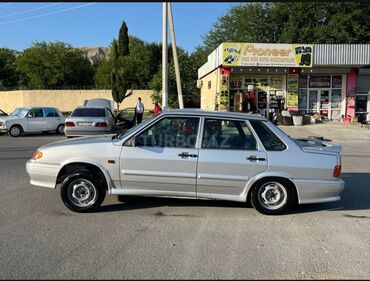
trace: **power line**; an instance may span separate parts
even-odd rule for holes
[[[59,3],[55,3],[39,7],[27,10],[17,12],[6,15],[4,15],[0,16],[0,18],[4,18],[9,17],[16,15],[27,13],[28,13],[32,11],[43,9],[45,9],[45,8],[61,4],[60,1]]]
[[[85,4],[82,5],[69,8],[57,11],[47,13],[30,17],[28,17],[20,19],[10,21],[0,22],[0,25],[6,24],[19,22],[33,19],[56,14],[66,12],[68,11],[77,9],[92,5],[96,4],[96,2],[91,3]]]

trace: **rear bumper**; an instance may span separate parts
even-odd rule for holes
[[[305,180],[295,179],[294,182],[297,188],[298,200],[299,204],[317,203],[332,202],[337,201],[341,199],[340,194],[343,189],[345,184],[343,180],[339,179],[333,180]]]
[[[55,188],[56,186],[56,182],[58,174],[60,169],[60,165],[54,164],[37,163],[35,160],[29,160],[26,164],[26,170],[30,178],[30,184],[43,187],[51,188]]]

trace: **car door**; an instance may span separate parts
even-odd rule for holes
[[[39,132],[47,130],[46,127],[44,115],[43,110],[42,108],[33,108],[31,109],[30,109],[27,115],[27,131],[32,132]]]
[[[54,108],[44,108],[45,124],[46,130],[56,130],[58,126],[58,125],[63,123],[63,121],[62,119]]]
[[[134,147],[129,144],[124,145],[121,154],[120,164],[121,170],[121,185],[127,191],[131,191],[135,194],[187,196],[194,197],[196,186],[196,172],[198,156],[198,149],[195,148],[198,134],[199,122],[199,118],[193,117],[174,117],[166,116],[155,123],[131,139],[128,143],[135,143]]]
[[[265,151],[258,144],[248,125],[248,121],[243,121],[228,119],[206,118],[204,122],[201,147],[199,151],[197,183],[197,197],[212,197],[211,194],[216,195],[240,195],[243,191],[249,179],[262,172],[267,169],[267,156]]]

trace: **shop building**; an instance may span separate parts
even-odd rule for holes
[[[343,116],[353,116],[363,113],[370,112],[370,44],[273,44],[251,43],[223,43],[210,54],[206,63],[198,69],[198,86],[201,90],[201,108],[212,110],[243,111],[248,110],[257,111],[267,117],[278,110],[284,109],[298,111],[302,114],[310,114],[319,113],[323,118],[338,120]],[[248,103],[243,103],[247,96]]]

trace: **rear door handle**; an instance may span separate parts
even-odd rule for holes
[[[266,159],[264,158],[259,157],[255,156],[251,156],[247,158],[247,160],[252,161],[266,161]]]
[[[197,154],[191,154],[187,152],[183,152],[180,154],[177,155],[184,158],[185,157],[195,157],[193,158],[197,157]]]

